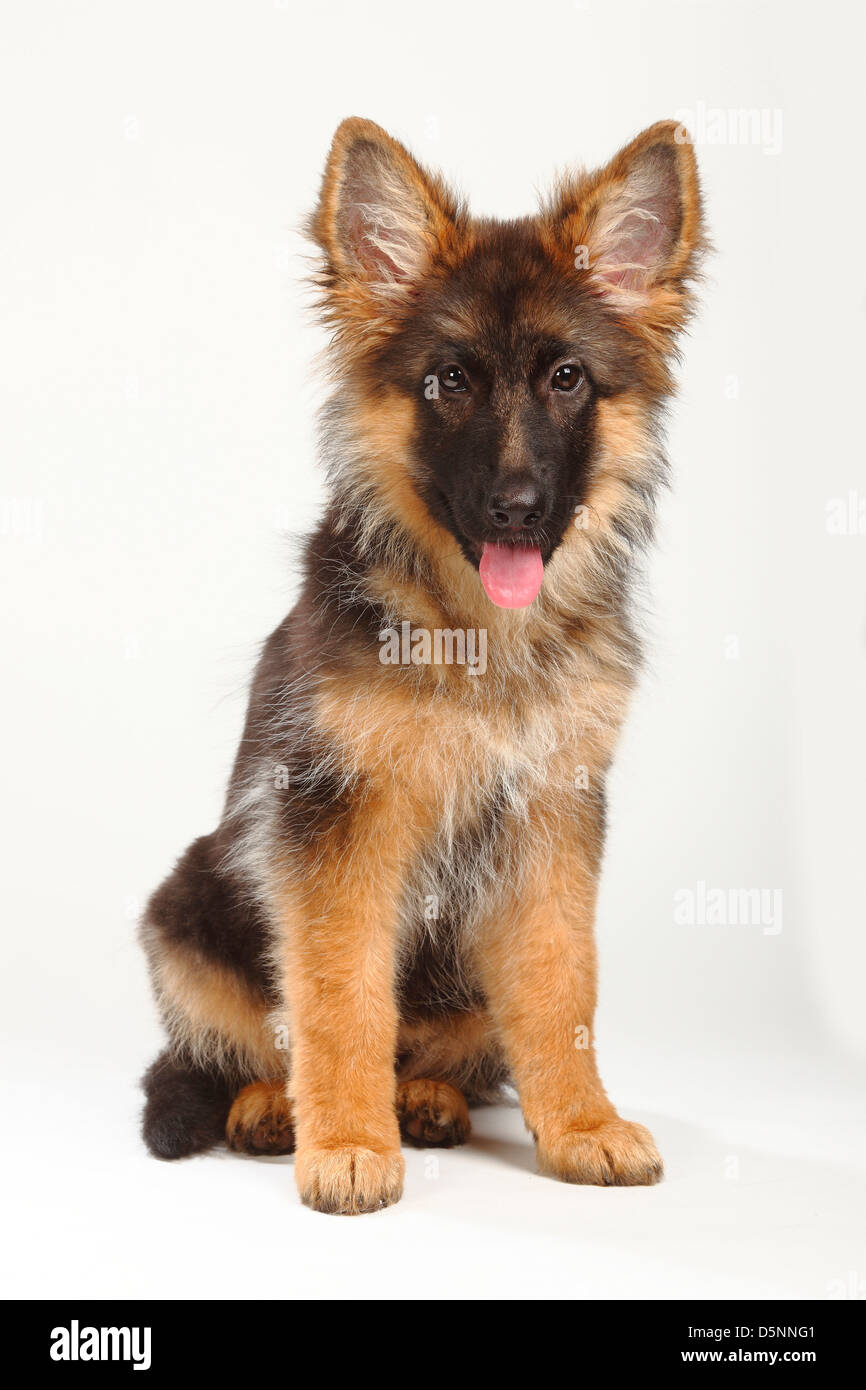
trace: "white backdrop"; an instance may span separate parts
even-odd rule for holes
[[[862,17],[854,5],[787,3],[572,3],[535,11],[515,1],[449,6],[104,0],[6,6],[0,66],[3,149],[0,549],[4,640],[5,1079],[17,1106],[6,1151],[25,1293],[356,1294],[350,1251],[361,1240],[372,1274],[361,1295],[386,1294],[403,1238],[434,1250],[421,1293],[513,1296],[747,1291],[832,1296],[864,1266],[862,1189],[846,1186],[860,1153],[865,901],[866,467],[863,460]],[[465,190],[479,213],[525,213],[558,168],[602,161],[651,121],[674,114],[693,125],[716,250],[669,427],[674,479],[652,568],[651,667],[636,703],[613,779],[610,838],[600,915],[602,1067],[614,1097],[654,1125],[670,1174],[659,1194],[576,1193],[535,1178],[517,1115],[481,1116],[475,1150],[441,1158],[440,1182],[424,1185],[426,1156],[411,1156],[408,1199],[357,1237],[297,1209],[287,1164],[204,1159],[173,1169],[144,1158],[137,1145],[135,1080],[159,1041],[133,925],[142,902],[190,839],[214,826],[243,717],[245,687],[259,644],[293,602],[295,537],[315,521],[323,495],[314,463],[315,356],[323,341],[306,310],[304,220],[335,125],[349,113],[376,119]],[[310,1244],[304,1273],[261,1262],[243,1277],[208,1258],[209,1212],[246,1233],[257,1200],[259,1226]],[[675,894],[707,888],[782,890],[782,929],[677,924]],[[158,1234],[167,1223],[202,1254],[185,1271],[161,1269]],[[567,1210],[576,1212],[593,1260],[551,1255]],[[52,1262],[39,1261],[33,1225],[54,1231]],[[464,1239],[476,1255],[454,1276],[453,1241]],[[111,1232],[141,1217],[131,1253]],[[483,1191],[495,1180],[498,1195],[485,1223]]]

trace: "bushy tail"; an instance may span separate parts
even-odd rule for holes
[[[222,1076],[213,1074],[176,1059],[166,1050],[160,1054],[145,1074],[142,1083],[146,1098],[142,1124],[142,1134],[147,1147],[154,1156],[167,1161],[207,1151],[224,1139],[226,1122],[235,1090]]]

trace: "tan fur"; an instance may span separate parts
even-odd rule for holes
[[[619,1120],[598,1075],[592,1031],[596,1002],[596,954],[593,932],[599,847],[574,835],[571,827],[545,816],[532,816],[530,866],[522,888],[499,918],[489,920],[479,957],[492,1013],[499,1026],[514,1074],[526,1122],[537,1141],[540,1167],[566,1180],[578,1182],[654,1182],[661,1174],[661,1162],[645,1130]]]
[[[353,402],[351,417],[353,431],[358,443],[356,478],[368,491],[375,506],[410,532],[426,557],[434,560],[446,574],[449,567],[457,571],[462,562],[457,544],[453,537],[432,518],[413,485],[411,469],[406,463],[412,458],[411,437],[413,422],[410,403],[393,392],[385,390],[372,399],[362,393]],[[424,595],[428,602],[435,600],[435,595]],[[419,595],[415,585],[416,602]]]
[[[403,1083],[432,1076],[458,1084],[472,1079],[480,1061],[490,1058],[498,1060],[502,1058],[501,1040],[488,1012],[480,1011],[451,1015],[443,1019],[400,1024],[398,1035],[398,1054],[402,1055],[398,1075]]]
[[[240,1092],[233,1102],[226,1125],[226,1142],[234,1151],[258,1154],[285,1154],[293,1152],[295,1144],[293,1115],[285,1081],[259,1082],[250,1084]]]
[[[398,1024],[394,993],[398,901],[404,877],[430,819],[412,789],[396,784],[376,785],[357,817],[352,844],[344,843],[339,833],[309,856],[302,884],[274,888],[279,913],[284,990],[293,1024],[291,1092],[297,1115],[298,1157],[296,1179],[303,1202],[337,1212],[373,1209],[396,1199],[402,1189],[403,1167],[395,1109],[394,1063]],[[351,1086],[346,1085],[347,1048],[351,1057]]]
[[[448,1147],[465,1143],[471,1128],[468,1108],[462,1093],[448,1082],[419,1079],[400,1084],[397,1091],[396,1110],[402,1134],[418,1147]]]
[[[260,1078],[279,1078],[284,1072],[262,1000],[251,994],[237,975],[221,967],[190,948],[159,941],[150,952],[155,989],[162,1013],[176,1052],[198,1065],[224,1067]],[[142,934],[146,947],[150,935],[145,921]]]

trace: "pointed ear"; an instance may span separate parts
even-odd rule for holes
[[[683,127],[670,120],[650,127],[614,157],[606,167],[589,176],[581,176],[560,186],[556,201],[547,214],[553,218],[560,244],[566,237],[577,268],[584,271],[590,288],[618,312],[655,326],[676,330],[689,314],[688,281],[696,274],[700,256],[705,247],[697,169],[693,148]]]
[[[458,213],[453,198],[440,182],[424,172],[403,146],[371,121],[350,117],[338,127],[326,165],[318,206],[311,219],[308,232],[326,254],[325,291],[351,293],[358,302],[365,299],[371,312],[390,302],[393,306],[409,296],[446,241]]]

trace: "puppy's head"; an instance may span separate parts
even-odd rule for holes
[[[676,336],[690,313],[689,285],[702,244],[699,194],[693,149],[673,122],[650,127],[600,171],[564,179],[537,216],[505,222],[472,219],[440,181],[423,170],[400,144],[371,122],[352,118],[339,126],[310,230],[325,254],[321,278],[325,316],[335,331],[336,365],[365,445],[366,479],[401,522],[414,515],[416,537],[442,529],[454,538],[494,604],[527,607],[542,587],[545,568],[611,461],[611,423],[618,405],[629,420],[650,421],[655,404],[671,387],[669,367]]]

